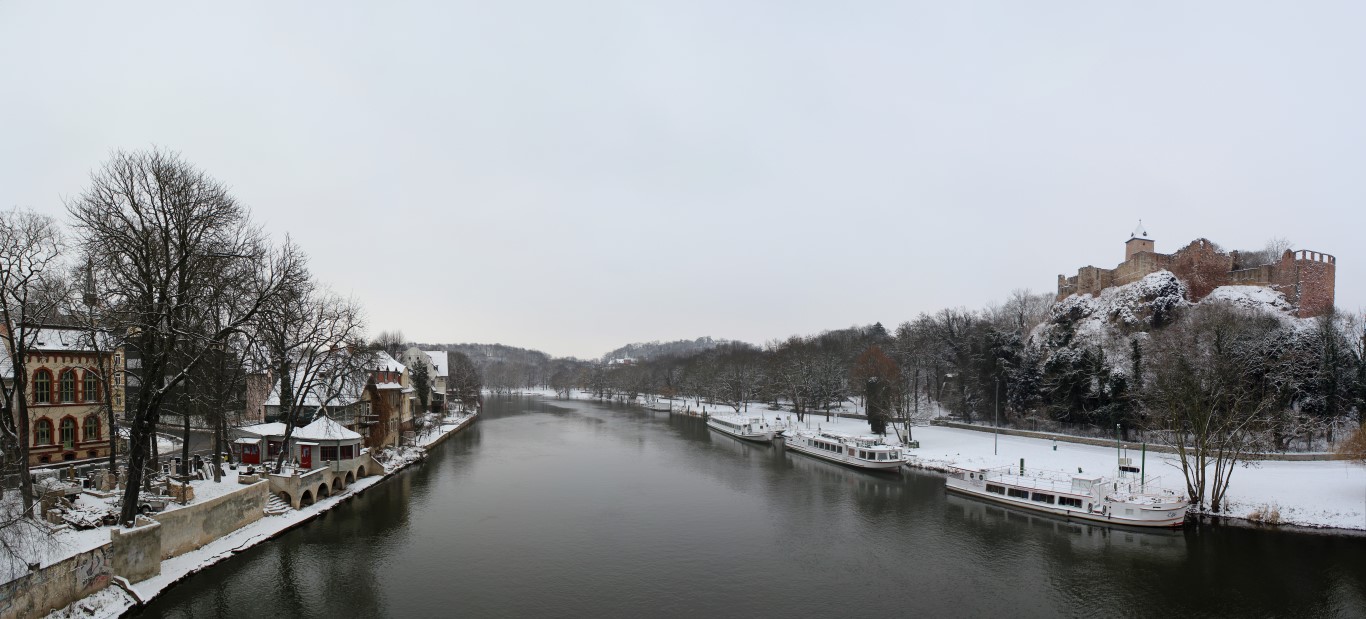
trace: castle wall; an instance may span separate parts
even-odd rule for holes
[[[1232,256],[1219,251],[1211,241],[1202,238],[1194,241],[1171,256],[1170,270],[1187,284],[1191,302],[1198,302],[1219,286],[1226,285],[1231,281],[1230,274],[1233,264]]]
[[[1296,253],[1294,264],[1299,287],[1298,302],[1298,315],[1303,318],[1323,315],[1332,311],[1335,301],[1335,257],[1323,253],[1302,250]]]
[[[1097,295],[1106,288],[1133,283],[1154,272],[1167,269],[1187,284],[1191,301],[1198,302],[1219,286],[1230,285],[1265,286],[1284,294],[1288,301],[1298,306],[1298,316],[1307,317],[1322,315],[1332,310],[1335,300],[1335,256],[1308,250],[1286,251],[1277,263],[1235,270],[1236,256],[1218,250],[1212,242],[1204,238],[1196,240],[1171,255],[1136,249],[1151,248],[1151,241],[1130,240],[1126,245],[1126,260],[1114,269],[1103,269],[1092,266],[1082,267],[1074,277],[1059,275],[1057,301],[1073,294]]]

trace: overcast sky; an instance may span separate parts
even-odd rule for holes
[[[755,342],[878,321],[890,326],[946,306],[982,307],[1018,288],[1053,291],[1057,275],[1087,264],[1113,268],[1140,216],[1163,252],[1205,236],[1227,248],[1261,248],[1270,236],[1338,256],[1337,305],[1350,311],[1365,307],[1363,234],[1366,184],[1366,3],[1212,2],[751,2],[682,2],[266,3],[0,3],[0,204],[59,214],[113,150],[163,145],[225,182],[273,234],[291,233],[310,254],[317,277],[366,306],[372,332],[396,328],[418,341],[502,343],[591,358],[627,342],[714,336]]]

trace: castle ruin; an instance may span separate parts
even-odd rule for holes
[[[1299,317],[1313,317],[1329,313],[1335,305],[1335,256],[1308,250],[1287,250],[1273,263],[1254,264],[1253,254],[1221,251],[1207,239],[1198,239],[1172,254],[1156,253],[1154,243],[1141,223],[1125,243],[1125,260],[1112,270],[1089,266],[1081,267],[1074,277],[1058,276],[1057,301],[1073,294],[1098,294],[1105,289],[1134,282],[1156,271],[1169,270],[1187,284],[1192,302],[1197,302],[1219,286],[1230,285],[1262,286],[1280,292],[1295,306]]]

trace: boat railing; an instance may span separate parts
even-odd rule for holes
[[[988,482],[993,482],[1036,490],[1043,490],[1073,494],[1079,494],[1074,488],[1072,474],[1064,472],[1041,469],[1024,469],[1024,475],[1019,474],[1019,469],[1012,466],[1006,466],[983,470],[983,479]]]

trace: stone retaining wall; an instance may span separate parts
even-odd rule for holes
[[[268,483],[261,481],[228,494],[180,508],[156,514],[151,517],[162,525],[160,536],[161,558],[168,559],[196,549],[210,542],[262,518],[269,495]]]
[[[110,544],[106,544],[74,556],[6,583],[0,585],[0,617],[22,619],[42,617],[54,610],[62,608],[80,599],[97,592],[109,585],[112,575]]]

